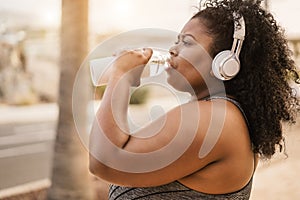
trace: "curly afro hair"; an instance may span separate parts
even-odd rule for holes
[[[236,77],[229,81],[224,82],[227,94],[232,96],[240,102],[245,111],[250,124],[250,136],[254,153],[258,153],[262,158],[270,158],[276,151],[279,146],[280,152],[285,141],[282,132],[282,122],[286,122],[295,123],[299,106],[299,99],[297,99],[289,84],[292,79],[291,74],[296,74],[296,67],[294,62],[282,29],[277,23],[272,15],[260,6],[261,1],[257,0],[207,0],[204,4],[204,9],[202,9],[192,17],[198,19],[207,29],[213,40],[210,51],[211,56],[215,57],[217,53],[223,50],[231,49],[233,41],[233,26],[234,22],[233,15],[233,11],[241,14],[244,18],[246,26],[246,35],[240,55],[241,69],[239,73]]]

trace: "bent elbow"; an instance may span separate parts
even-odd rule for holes
[[[102,164],[96,159],[92,156],[90,154],[89,159],[89,169],[90,173],[98,177],[100,177],[103,175],[100,175],[105,173],[105,170],[106,166]]]
[[[96,159],[92,156],[90,154],[89,161],[89,170],[91,174],[104,181],[110,183],[114,182],[116,176],[115,175],[113,170],[107,166],[103,164]]]
[[[89,172],[94,175],[95,175],[96,172],[95,167],[90,161],[89,164]]]

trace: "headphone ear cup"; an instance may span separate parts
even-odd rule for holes
[[[224,64],[230,56],[231,55],[231,51],[229,50],[224,50],[226,51],[222,51],[217,54],[213,60],[212,65],[212,71],[215,77],[221,80],[226,80],[225,77],[223,77],[221,73],[222,69],[222,68]]]

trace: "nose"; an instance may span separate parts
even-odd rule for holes
[[[177,56],[178,55],[178,51],[176,47],[176,45],[172,46],[169,50],[170,55],[173,56]]]

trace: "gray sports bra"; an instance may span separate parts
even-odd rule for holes
[[[215,195],[211,194],[202,193],[189,188],[177,181],[172,182],[164,185],[152,187],[125,187],[121,186],[111,185],[109,191],[109,200],[138,200],[136,199],[145,200],[196,200],[194,199],[203,200],[249,200],[252,186],[252,178],[247,184],[247,185],[238,191],[232,193]],[[249,123],[243,110],[240,104],[235,100],[228,97],[222,96],[213,96],[203,100],[220,99],[224,99],[229,101],[236,105],[241,111],[244,116],[249,128]]]
[[[136,188],[130,187],[124,187],[113,185],[110,186],[109,195],[109,200],[138,200],[136,199],[145,200],[249,200],[250,196],[252,184],[252,178],[245,187],[238,191],[232,193],[215,195],[202,193],[191,189],[181,184],[180,182],[176,181],[165,185],[153,187],[146,187],[144,188],[140,187]]]

